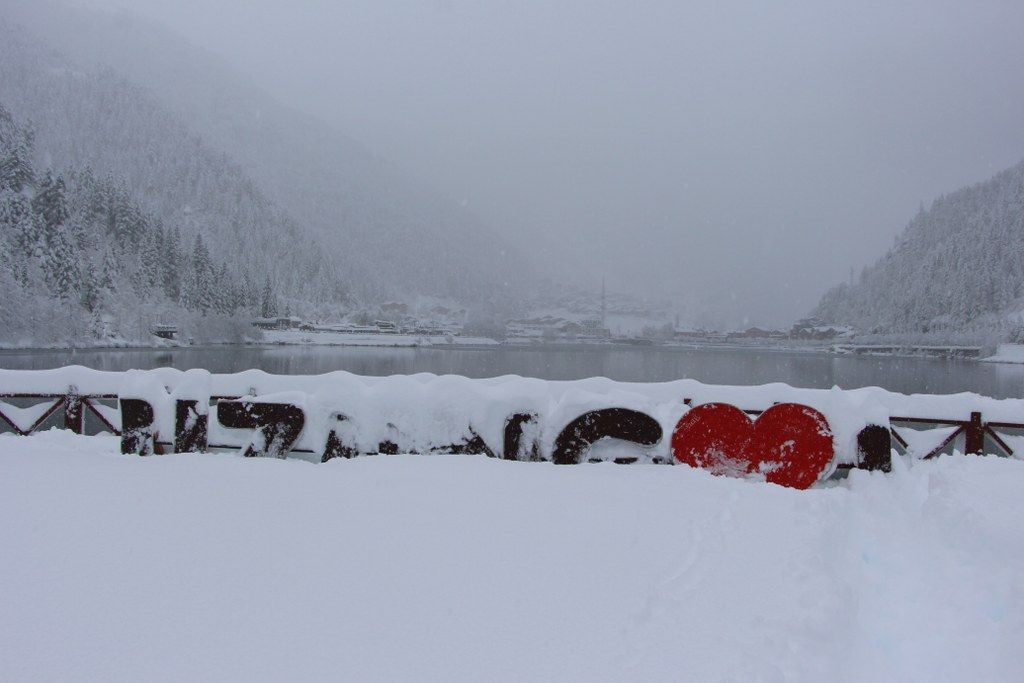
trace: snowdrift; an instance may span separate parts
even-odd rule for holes
[[[1019,456],[1018,438],[1004,430],[1023,430],[1024,399],[997,400],[972,394],[907,396],[873,388],[848,391],[800,389],[777,383],[758,387],[714,386],[688,380],[659,383],[628,383],[599,378],[561,382],[510,376],[487,379],[429,375],[361,377],[343,371],[315,376],[272,376],[257,370],[227,375],[169,369],[112,373],[69,367],[46,371],[0,371],[0,398],[57,400],[49,404],[23,407],[0,401],[0,420],[23,434],[31,433],[62,408],[66,428],[82,433],[84,410],[91,410],[107,429],[122,435],[122,452],[139,454],[238,449],[251,456],[298,457],[317,462],[357,455],[451,453],[484,454],[509,460],[543,460],[565,465],[594,459],[627,463],[682,463],[803,488],[827,479],[838,468],[888,469],[892,442],[919,457],[930,458],[962,441],[966,452],[983,453],[989,440],[1005,454]],[[930,425],[929,432],[901,434],[893,428],[898,421]],[[100,404],[117,398],[117,406]]]
[[[0,435],[0,680],[466,680],[1018,681],[1024,677],[1024,536],[1019,529],[1024,463],[994,457],[943,457],[927,462],[895,461],[892,474],[853,471],[846,480],[803,491],[711,475],[688,467],[620,467],[596,463],[567,468],[468,456],[355,458],[322,464],[210,454],[139,458],[120,455],[117,437],[88,437],[55,430],[27,437]]]
[[[984,362],[1024,364],[1024,344],[999,344],[994,354],[981,360]]]
[[[306,424],[294,448],[319,454],[329,431],[337,427],[336,415],[346,415],[345,428],[357,449],[372,449],[383,440],[394,439],[400,452],[423,451],[440,444],[458,443],[476,434],[499,452],[506,418],[514,413],[536,414],[543,431],[540,442],[547,456],[556,437],[567,424],[586,411],[613,406],[640,411],[658,420],[667,435],[689,406],[712,402],[730,403],[748,411],[762,411],[778,403],[792,402],[811,406],[825,415],[834,434],[838,464],[856,462],[856,435],[867,424],[884,424],[895,415],[920,415],[935,419],[965,420],[972,411],[983,411],[986,421],[1018,422],[1024,414],[1024,399],[994,399],[970,393],[950,395],[904,395],[876,388],[823,390],[795,388],[781,383],[758,386],[714,386],[687,379],[661,383],[627,383],[602,378],[568,381],[552,381],[512,376],[478,379],[427,374],[369,378],[341,371],[315,376],[271,375],[255,369],[234,374],[211,374],[201,370],[183,371],[167,368],[146,371],[108,372],[72,366],[53,370],[31,371],[0,370],[0,393],[64,394],[71,388],[80,395],[100,394],[138,397],[158,406],[177,398],[253,397],[263,401],[295,401],[306,410]],[[247,435],[220,428],[216,419],[210,419],[210,442],[243,446]],[[668,444],[663,442],[648,450],[647,455],[668,457]],[[160,424],[163,435],[173,434],[173,424]]]

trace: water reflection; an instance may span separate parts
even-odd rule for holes
[[[574,379],[598,375],[625,381],[663,381],[687,377],[710,383],[746,385],[781,382],[803,387],[828,388],[836,385],[846,388],[877,385],[899,392],[948,393],[971,391],[997,397],[1019,397],[1024,395],[1024,367],[963,361],[889,357],[839,356],[811,353],[785,353],[740,349],[711,349],[693,350],[623,347],[594,347],[518,349],[476,349],[320,347],[194,347],[178,349],[0,352],[0,367],[16,369],[42,369],[74,364],[105,370],[148,369],[156,367],[205,368],[215,372],[234,372],[256,367],[275,374],[316,374],[337,370],[377,376],[423,372],[481,377],[514,374],[552,379]]]

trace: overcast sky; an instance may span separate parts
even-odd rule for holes
[[[1024,159],[1024,3],[1019,0],[838,2],[582,2],[571,0],[536,2],[440,0],[283,3],[269,0],[111,0],[167,26],[226,58],[272,94],[321,118],[459,200],[496,226],[527,239],[543,268],[582,283],[598,283],[604,273],[611,287],[662,296],[695,298],[741,321],[783,323],[808,311],[826,288],[882,254],[921,203]]]

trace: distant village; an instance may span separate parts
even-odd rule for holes
[[[465,325],[466,310],[437,305],[422,314],[414,314],[408,304],[397,302],[389,302],[379,306],[373,313],[362,311],[346,316],[345,322],[326,322],[305,320],[297,316],[262,317],[253,319],[252,326],[265,331],[297,330],[303,332],[363,335],[374,334],[433,336],[461,336]]]
[[[843,341],[854,335],[853,329],[810,318],[799,320],[787,330],[768,329],[752,326],[742,330],[725,331],[684,327],[670,302],[641,299],[626,293],[607,291],[603,279],[600,288],[586,289],[553,282],[543,282],[542,294],[522,305],[528,314],[510,318],[481,317],[450,301],[425,299],[417,305],[396,301],[345,312],[333,321],[311,320],[292,315],[256,318],[250,324],[268,333],[263,336],[269,341],[319,343],[372,343],[375,338],[383,345],[416,344],[416,339],[428,339],[433,343],[486,343],[527,344],[560,343],[650,345],[731,344],[779,344],[793,340],[804,342]]]
[[[813,318],[800,319],[789,330],[767,329],[753,326],[741,331],[725,331],[681,328],[678,324],[646,325],[639,331],[613,335],[604,315],[589,317],[577,317],[548,314],[509,319],[501,323],[492,322],[484,329],[467,323],[465,309],[436,306],[423,313],[414,314],[406,303],[391,302],[379,306],[378,317],[368,316],[365,312],[343,322],[326,322],[305,320],[295,315],[252,319],[251,326],[266,331],[294,331],[314,335],[318,333],[361,335],[400,335],[438,338],[483,337],[509,343],[615,343],[641,345],[672,343],[727,343],[780,342],[790,340],[815,341],[843,340],[852,336],[854,331],[848,327],[828,324]]]

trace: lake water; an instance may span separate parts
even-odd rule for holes
[[[566,348],[408,348],[266,346],[215,346],[168,349],[113,349],[74,351],[0,351],[0,369],[43,369],[75,364],[102,370],[148,369],[169,366],[181,369],[204,368],[221,374],[256,368],[275,374],[317,374],[338,370],[377,376],[423,372],[481,377],[514,374],[560,380],[602,376],[617,380],[653,382],[689,378],[712,384],[751,385],[776,382],[811,388],[879,386],[904,393],[948,393],[971,391],[999,398],[1024,397],[1024,366],[960,360],[786,352],[740,348],[687,349],[656,347],[579,346]]]

